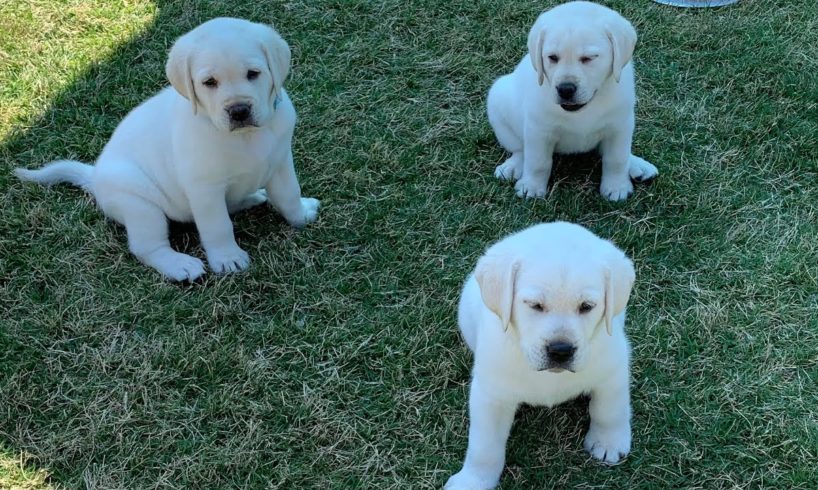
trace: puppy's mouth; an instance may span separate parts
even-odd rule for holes
[[[560,106],[562,109],[568,112],[575,112],[581,109],[587,105],[587,103],[580,104],[570,103],[561,103]]]
[[[579,103],[574,100],[573,101],[574,97],[564,99],[560,99],[558,102],[561,108],[567,112],[575,112],[580,110],[592,101],[596,94],[596,90],[594,92],[585,102]]]
[[[550,367],[545,367],[538,369],[538,371],[543,372],[543,371],[557,374],[565,372],[575,373],[574,369],[563,367],[559,367],[554,366]]]
[[[234,131],[249,128],[259,128],[258,124],[253,121],[230,121],[230,132]]]

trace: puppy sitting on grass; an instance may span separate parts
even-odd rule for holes
[[[528,38],[528,53],[510,74],[500,77],[489,90],[487,102],[488,118],[499,142],[512,155],[494,171],[497,179],[514,181],[518,197],[539,198],[546,196],[554,153],[567,154],[588,152],[597,149],[602,159],[601,195],[610,201],[625,200],[633,191],[632,181],[647,182],[659,175],[656,166],[630,153],[635,121],[635,100],[634,75],[631,60],[637,38],[634,28],[627,20],[611,9],[589,2],[577,1],[563,4],[541,14],[531,28]]]
[[[168,219],[196,224],[211,269],[218,273],[236,272],[249,266],[249,255],[236,244],[229,214],[269,201],[293,227],[302,227],[316,219],[319,206],[317,199],[303,198],[295,172],[291,144],[297,114],[283,86],[290,64],[290,50],[286,42],[269,26],[231,18],[218,18],[206,22],[178,39],[170,51],[166,72],[171,85],[136,108],[119,124],[94,166],[74,161],[57,161],[37,170],[16,169],[17,177],[48,185],[61,182],[73,183],[91,193],[104,213],[126,227],[130,251],[141,261],[173,281],[193,280],[205,273],[201,260],[172,250],[168,237]]]
[[[470,424],[466,457],[461,471],[451,477],[445,486],[446,490],[491,489],[497,484],[504,465],[505,448],[516,410],[521,403],[552,406],[584,394],[590,394],[590,427],[585,439],[584,448],[596,459],[613,464],[628,454],[631,444],[629,381],[629,346],[624,331],[625,309],[635,277],[631,261],[615,246],[578,225],[558,222],[537,225],[507,237],[489,248],[464,286],[459,305],[458,320],[463,337],[475,356],[469,403]]]

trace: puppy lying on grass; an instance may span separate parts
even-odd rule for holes
[[[558,222],[537,225],[507,237],[489,248],[465,283],[459,304],[458,321],[464,339],[475,356],[469,403],[470,424],[467,450],[463,469],[448,480],[445,490],[490,489],[497,485],[504,463],[505,448],[516,410],[521,403],[552,406],[584,394],[589,394],[591,424],[584,443],[585,449],[596,459],[612,464],[619,462],[629,452],[631,444],[629,381],[629,346],[624,332],[625,308],[636,276],[631,261],[615,246],[578,225]]]
[[[271,27],[238,19],[218,18],[206,22],[178,39],[170,51],[166,72],[171,85],[133,110],[118,126],[93,167],[77,161],[56,161],[38,170],[16,169],[17,177],[47,185],[69,181],[91,193],[105,215],[126,226],[130,251],[141,261],[173,281],[194,280],[205,272],[200,259],[172,250],[168,238],[168,219],[196,224],[211,269],[218,273],[236,272],[249,266],[249,255],[236,244],[229,214],[269,201],[293,227],[302,227],[316,219],[319,206],[317,199],[302,198],[293,163],[291,143],[297,114],[283,86],[290,67],[290,48]]]

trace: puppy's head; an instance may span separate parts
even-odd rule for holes
[[[589,2],[570,2],[554,8],[541,14],[530,31],[528,39],[529,56],[538,76],[538,83],[548,87],[556,103],[566,111],[573,112],[581,109],[590,102],[603,85],[613,80],[618,83],[623,69],[631,59],[637,38],[634,28],[627,20],[611,9]]]
[[[233,131],[265,125],[271,119],[285,79],[288,74],[291,56],[289,46],[273,29],[267,26],[233,18],[217,18],[204,23],[178,39],[171,49],[166,67],[166,74],[174,89],[191,102],[194,113],[203,112],[219,130]]]
[[[590,347],[597,335],[613,335],[613,319],[625,309],[636,276],[631,261],[611,243],[596,236],[581,226],[559,222],[535,226],[508,237],[490,248],[478,263],[475,273],[484,303],[500,318],[503,325],[518,343],[533,370],[565,371],[579,372],[591,361]]]

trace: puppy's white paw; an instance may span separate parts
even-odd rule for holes
[[[515,183],[515,187],[516,193],[518,197],[529,199],[532,198],[545,198],[548,189],[545,180],[537,180],[523,177]]]
[[[588,432],[584,441],[584,447],[589,454],[596,459],[608,464],[617,464],[629,453],[631,446],[631,435],[630,426],[628,425],[606,429],[601,428],[592,422]]]
[[[656,178],[659,173],[657,167],[645,160],[634,155],[631,155],[628,162],[629,166],[629,175],[632,180],[638,182],[648,182]]]
[[[464,469],[449,478],[444,486],[444,490],[489,490],[495,488],[498,482],[497,479],[489,479],[483,478]]]
[[[601,193],[604,198],[611,201],[621,201],[627,199],[633,191],[633,185],[628,175],[624,175],[623,178],[607,178],[607,180],[603,174],[600,190]]]
[[[236,212],[248,209],[262,204],[267,202],[267,195],[266,190],[260,189],[245,197],[236,207],[233,211]]]
[[[505,181],[510,181],[515,182],[522,177],[523,163],[522,153],[515,153],[502,164],[497,166],[495,169],[494,176],[500,180]]]
[[[228,273],[240,271],[246,269],[249,265],[250,259],[247,253],[237,246],[232,247],[226,247],[207,251],[208,262],[212,270],[217,273]]]
[[[316,199],[312,198],[301,198],[301,204],[304,216],[304,224],[308,224],[313,222],[317,219],[318,213],[320,206],[320,201]]]
[[[194,281],[203,275],[205,271],[203,262],[199,259],[182,253],[172,252],[160,258],[154,257],[150,264],[168,279],[174,281]]]

